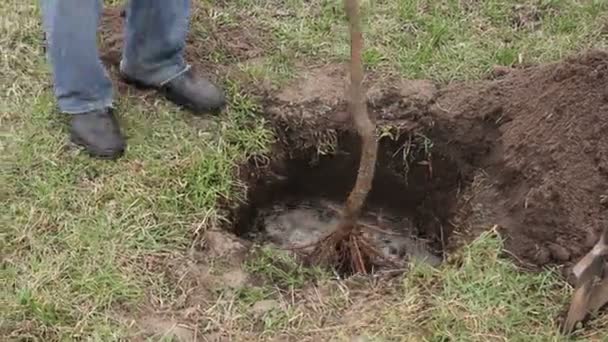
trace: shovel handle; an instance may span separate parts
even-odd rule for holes
[[[579,282],[587,280],[591,274],[601,275],[602,269],[602,260],[604,256],[608,255],[608,227],[606,227],[602,233],[599,240],[589,252],[573,267],[572,271],[576,278]]]
[[[577,284],[580,284],[588,282],[592,280],[594,276],[601,276],[603,269],[603,260],[602,256],[595,253],[592,251],[588,253],[573,267],[572,272],[576,278]]]

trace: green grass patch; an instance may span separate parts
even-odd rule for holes
[[[324,279],[328,278],[328,274],[320,267],[305,267],[289,252],[276,249],[268,246],[265,246],[253,251],[254,257],[247,262],[245,266],[246,271],[261,277],[266,283],[279,288],[291,290],[295,288],[301,288],[307,284],[312,283],[319,279]]]
[[[548,341],[558,338],[558,328],[554,323],[560,311],[565,307],[568,291],[564,290],[559,275],[551,270],[535,274],[522,272],[501,256],[503,244],[493,231],[484,234],[464,250],[458,261],[459,267],[453,267],[441,273],[438,295],[433,296],[429,330],[433,331],[431,339],[436,341],[451,340],[465,340],[470,341],[491,339],[496,336],[509,336],[509,340],[518,341],[532,340],[539,341],[543,340]]]

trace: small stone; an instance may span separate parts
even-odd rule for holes
[[[226,257],[243,255],[247,252],[247,248],[242,240],[235,236],[227,232],[223,232],[218,230],[210,230],[205,233],[205,241],[209,251],[210,251],[212,257]]]
[[[546,265],[550,260],[551,253],[550,252],[547,248],[543,247],[539,247],[535,255],[535,259],[538,264],[541,265]]]
[[[590,142],[586,141],[582,143],[582,146],[583,152],[587,153],[591,153],[594,152],[594,148]]]
[[[248,277],[247,273],[239,269],[227,272],[222,275],[222,280],[225,286],[231,288],[236,289],[244,287],[247,283]]]
[[[257,315],[262,315],[274,309],[279,308],[280,305],[278,301],[274,300],[262,300],[255,303],[252,308],[252,312]]]
[[[606,102],[608,102],[608,89],[605,89],[603,93],[603,100]]]
[[[584,242],[584,246],[588,249],[590,249],[594,247],[597,242],[598,242],[599,238],[598,233],[597,235],[593,229],[587,231],[586,234]],[[608,205],[608,200],[606,200],[606,197],[603,198],[605,199],[602,203],[601,199],[600,203],[605,206]],[[607,196],[605,195],[604,195],[602,196]]]
[[[371,341],[368,337],[364,336],[356,336],[351,338],[351,342],[369,342]]]
[[[554,243],[550,243],[548,247],[550,251],[553,258],[558,261],[564,262],[569,260],[571,255],[569,251],[564,247]]]
[[[350,119],[350,115],[348,112],[344,111],[334,111],[336,112],[332,112],[330,116],[329,115],[330,120],[335,121],[333,122],[343,123],[348,122]]]
[[[577,286],[576,285],[577,280],[576,277],[573,273],[573,265],[569,265],[562,268],[561,269],[561,273],[565,280],[566,278],[566,282],[573,286]]]
[[[292,13],[290,11],[282,9],[279,9],[275,11],[276,16],[283,17],[287,17],[292,15]]]
[[[492,68],[491,76],[494,78],[499,78],[508,75],[512,70],[512,68],[504,66],[498,65],[494,65]]]

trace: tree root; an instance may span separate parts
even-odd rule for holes
[[[386,258],[362,232],[359,226],[345,230],[337,229],[332,233],[313,244],[314,248],[306,257],[307,263],[318,265],[326,265],[334,268],[338,271],[344,274],[367,274],[372,273],[375,268],[394,264],[390,260]]]

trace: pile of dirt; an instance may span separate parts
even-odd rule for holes
[[[608,126],[608,53],[599,51],[592,51],[585,54],[567,59],[563,62],[516,72],[486,86],[487,92],[495,93],[496,99],[502,110],[500,128],[501,147],[494,152],[503,155],[491,156],[495,159],[489,169],[495,181],[506,216],[500,222],[508,231],[510,249],[517,254],[540,265],[552,262],[562,263],[578,258],[592,246],[606,221],[606,198],[608,186],[608,137],[605,133]]]

